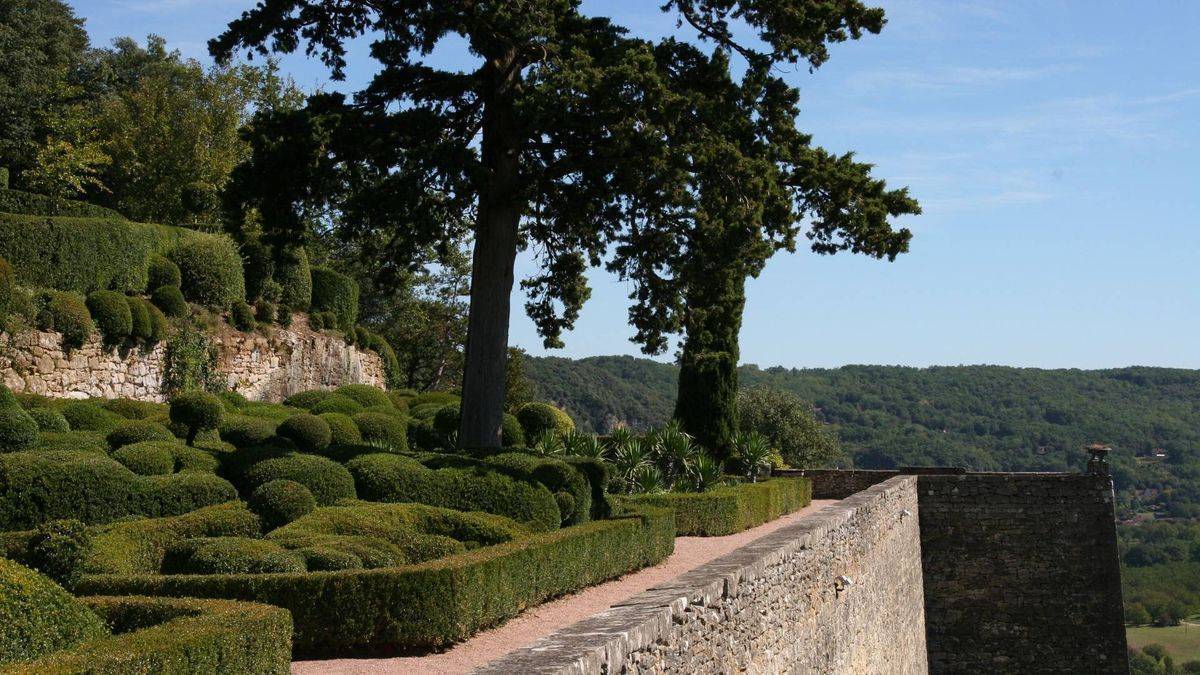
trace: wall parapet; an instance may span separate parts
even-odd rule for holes
[[[695,672],[741,670],[757,672],[790,671],[924,673],[927,669],[916,477],[895,477],[815,513],[720,558],[491,663],[477,673],[586,673]]]

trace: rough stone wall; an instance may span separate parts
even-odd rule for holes
[[[924,673],[927,669],[918,532],[916,477],[897,477],[824,509],[736,551],[483,667],[482,673],[722,673],[727,672]],[[839,576],[850,580],[840,590]]]
[[[973,474],[961,476],[920,476],[920,520],[930,672],[935,673],[1021,672],[1128,673],[1111,481],[1107,476],[1063,474]]]
[[[278,401],[300,390],[335,387],[348,383],[365,383],[383,387],[386,380],[381,359],[375,353],[349,346],[338,336],[309,330],[305,316],[297,315],[291,328],[272,327],[259,332],[241,333],[227,326],[211,337],[218,350],[217,367],[230,388],[253,400]],[[107,348],[95,334],[80,348],[65,354],[59,333],[31,331],[10,336],[0,334],[0,367],[5,385],[16,392],[27,392],[60,398],[119,397],[150,401],[163,401],[162,381],[166,361],[163,343],[148,351],[130,345]]]
[[[813,499],[842,499],[899,475],[923,475],[966,474],[966,469],[951,467],[904,467],[896,470],[850,470],[828,469],[788,470],[776,470],[773,475],[807,477],[813,482]]]

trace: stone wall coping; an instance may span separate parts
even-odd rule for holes
[[[473,672],[498,675],[516,673],[568,675],[581,675],[601,672],[603,664],[623,663],[627,655],[646,648],[669,635],[672,624],[690,606],[718,607],[723,599],[737,596],[739,585],[760,577],[769,569],[800,550],[809,549],[827,533],[849,522],[859,511],[876,503],[894,491],[917,488],[917,476],[901,475],[875,485],[801,518],[795,523],[760,538],[717,559],[643,592],[621,601],[609,608],[483,666]]]

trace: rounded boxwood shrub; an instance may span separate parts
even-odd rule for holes
[[[309,410],[329,396],[332,392],[321,390],[309,390],[294,394],[285,399],[284,404],[291,407]]]
[[[233,326],[240,331],[245,332],[253,331],[256,327],[256,323],[253,309],[244,300],[240,300],[233,301],[230,315],[230,319]]]
[[[164,404],[121,398],[104,400],[100,404],[105,410],[130,420],[145,420],[166,413],[168,407]]]
[[[434,391],[418,394],[409,401],[410,410],[415,407],[427,404],[435,404],[440,408],[451,403],[460,403],[461,397],[450,392]]]
[[[353,415],[362,411],[363,406],[354,400],[345,396],[335,392],[325,397],[310,409],[313,414],[321,414],[330,412],[334,412],[349,415]]]
[[[52,452],[39,451],[0,454],[0,531],[29,529],[49,520],[75,518],[87,523],[106,522],[129,515],[138,477],[109,457],[92,453],[64,451]]]
[[[142,300],[143,303],[148,313],[150,321],[150,334],[148,340],[149,344],[157,344],[165,340],[168,336],[170,329],[170,325],[168,320],[164,313],[157,307],[149,302]]]
[[[188,301],[216,308],[228,308],[236,300],[245,300],[245,285],[241,258],[232,242],[224,238],[207,237],[182,243],[171,252],[169,257],[179,267],[181,274],[181,290]]]
[[[385,391],[374,386],[366,384],[349,384],[335,388],[335,393],[351,399],[364,408],[375,406],[393,407],[391,400]]]
[[[328,447],[331,441],[331,429],[327,422],[314,414],[302,413],[288,418],[281,423],[276,431],[277,435],[291,440],[301,452],[315,453]]]
[[[410,408],[409,403],[413,396],[412,390],[405,389],[403,390],[389,390],[386,393],[393,406],[398,410],[406,411]]]
[[[297,553],[286,549],[273,541],[240,537],[213,537],[201,539],[186,540],[171,547],[167,558],[173,562],[163,571],[169,573],[200,574],[254,574],[298,572],[306,572],[303,557]]]
[[[461,412],[459,403],[451,403],[442,407],[437,411],[432,420],[434,429],[440,434],[443,439],[447,439],[458,432],[460,424],[460,418]]]
[[[145,475],[162,475],[182,471],[199,471],[211,473],[215,473],[219,465],[217,458],[211,453],[205,450],[186,446],[177,440],[167,441],[147,441],[125,446],[118,451],[114,452],[112,456],[135,472]],[[127,453],[122,456],[128,456],[134,453],[147,452],[147,449],[157,455],[160,451],[166,453],[171,459],[171,471],[158,471],[154,474],[149,474],[139,471],[130,464],[118,457],[118,453]],[[162,462],[154,458],[151,462]]]
[[[98,431],[107,432],[124,422],[124,418],[108,411],[93,403],[84,401],[76,401],[68,404],[61,409],[72,431]]]
[[[106,636],[108,631],[100,617],[48,578],[15,562],[0,557],[0,665],[30,660]]]
[[[275,323],[277,314],[276,305],[269,301],[261,299],[255,303],[254,314],[255,320],[260,323],[270,324]]]
[[[527,440],[523,428],[515,416],[507,413],[502,416],[502,445],[506,447],[518,447],[527,445]]]
[[[349,416],[339,413],[324,413],[318,416],[327,423],[331,431],[331,446],[356,444],[362,442],[362,436],[357,426]]]
[[[60,411],[50,408],[33,408],[28,411],[29,415],[33,418],[38,427],[41,432],[70,432],[70,426],[66,419]]]
[[[311,330],[320,331],[324,329],[324,316],[320,313],[310,313],[308,323]]]
[[[291,522],[313,511],[317,506],[315,498],[309,489],[302,484],[292,480],[276,479],[263,484],[254,490],[248,502],[250,509],[262,518],[265,530],[271,530]]]
[[[151,302],[157,307],[168,317],[183,317],[189,312],[188,306],[180,287],[167,285],[160,287],[152,291]]]
[[[114,451],[111,456],[135,474],[146,476],[169,475],[174,473],[175,461],[169,450],[158,444],[140,442],[135,444],[127,445]]]
[[[397,416],[379,413],[370,413],[364,412],[356,415],[352,418],[360,433],[363,442],[369,444],[378,444],[388,447],[394,452],[406,452],[408,448],[407,430],[405,421]]]
[[[307,569],[311,572],[362,569],[366,566],[361,557],[352,553],[335,549],[327,546],[309,546],[294,550],[304,558]]]
[[[255,464],[246,472],[245,481],[247,489],[251,491],[273,480],[283,479],[295,481],[307,487],[320,506],[330,505],[343,498],[352,498],[356,496],[353,478],[344,466],[325,457],[307,454],[291,454],[285,456],[267,459]]]
[[[150,304],[140,298],[131,296],[125,298],[129,307],[131,322],[130,336],[134,338],[149,342],[152,335],[153,328],[148,307]]]
[[[280,286],[281,291],[279,300],[282,304],[299,311],[307,311],[311,304],[313,284],[310,266],[306,251],[303,247],[294,247],[278,252],[274,279]]]
[[[291,326],[293,321],[293,311],[291,307],[285,304],[279,304],[276,310],[276,320],[279,325],[284,328],[287,328]]]
[[[188,445],[193,445],[197,434],[202,430],[215,429],[219,426],[223,416],[224,406],[221,400],[214,395],[200,390],[194,390],[181,393],[172,398],[170,402],[170,421],[188,428],[186,440]]]
[[[217,429],[221,439],[239,448],[260,445],[266,442],[276,433],[273,425],[267,420],[260,418],[241,415],[226,415]]]
[[[350,330],[356,323],[358,314],[359,294],[358,284],[351,278],[325,267],[317,266],[311,268],[312,284],[311,310],[321,312],[332,312],[336,318],[336,327],[343,330]],[[327,324],[326,328],[334,327]]]
[[[181,285],[181,275],[179,267],[170,260],[160,254],[153,254],[149,257],[147,289],[157,289],[164,286],[173,286],[177,287]]]
[[[70,431],[68,432],[43,432],[39,435],[38,440],[31,450],[39,453],[65,451],[94,454],[101,456],[107,456],[110,450],[104,433],[89,431]]]
[[[37,442],[39,431],[39,425],[30,414],[24,410],[13,399],[0,405],[0,452],[17,452],[33,446]]]
[[[54,330],[62,334],[63,346],[68,350],[79,348],[85,344],[95,329],[91,315],[82,296],[68,292],[54,291],[49,294],[44,311],[45,321],[40,321],[43,328]]]
[[[81,575],[83,563],[91,552],[93,542],[90,530],[82,521],[71,519],[46,522],[37,527],[27,546],[27,561],[35,569],[67,588],[72,588]]]
[[[245,396],[235,391],[225,391],[218,394],[224,405],[227,412],[237,414],[250,402]]]
[[[174,441],[175,437],[169,429],[158,423],[146,420],[140,420],[123,423],[107,434],[106,440],[114,450],[125,446],[146,441]]]
[[[516,416],[524,431],[526,439],[530,440],[539,438],[547,432],[553,432],[560,436],[564,436],[574,430],[574,422],[565,412],[549,404],[533,402],[523,405],[518,411]]]
[[[125,296],[114,291],[95,291],[87,297],[87,307],[95,323],[105,340],[110,343],[120,342],[131,335],[133,321],[129,305]]]
[[[161,517],[179,515],[201,508],[238,499],[238,492],[230,482],[211,473],[196,471],[186,471],[169,475],[141,477],[138,482],[138,512],[151,517]]]

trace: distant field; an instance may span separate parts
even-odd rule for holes
[[[1193,624],[1174,627],[1127,627],[1127,639],[1130,647],[1139,649],[1143,646],[1154,643],[1160,644],[1170,653],[1177,663],[1193,660],[1200,660],[1200,625]]]

